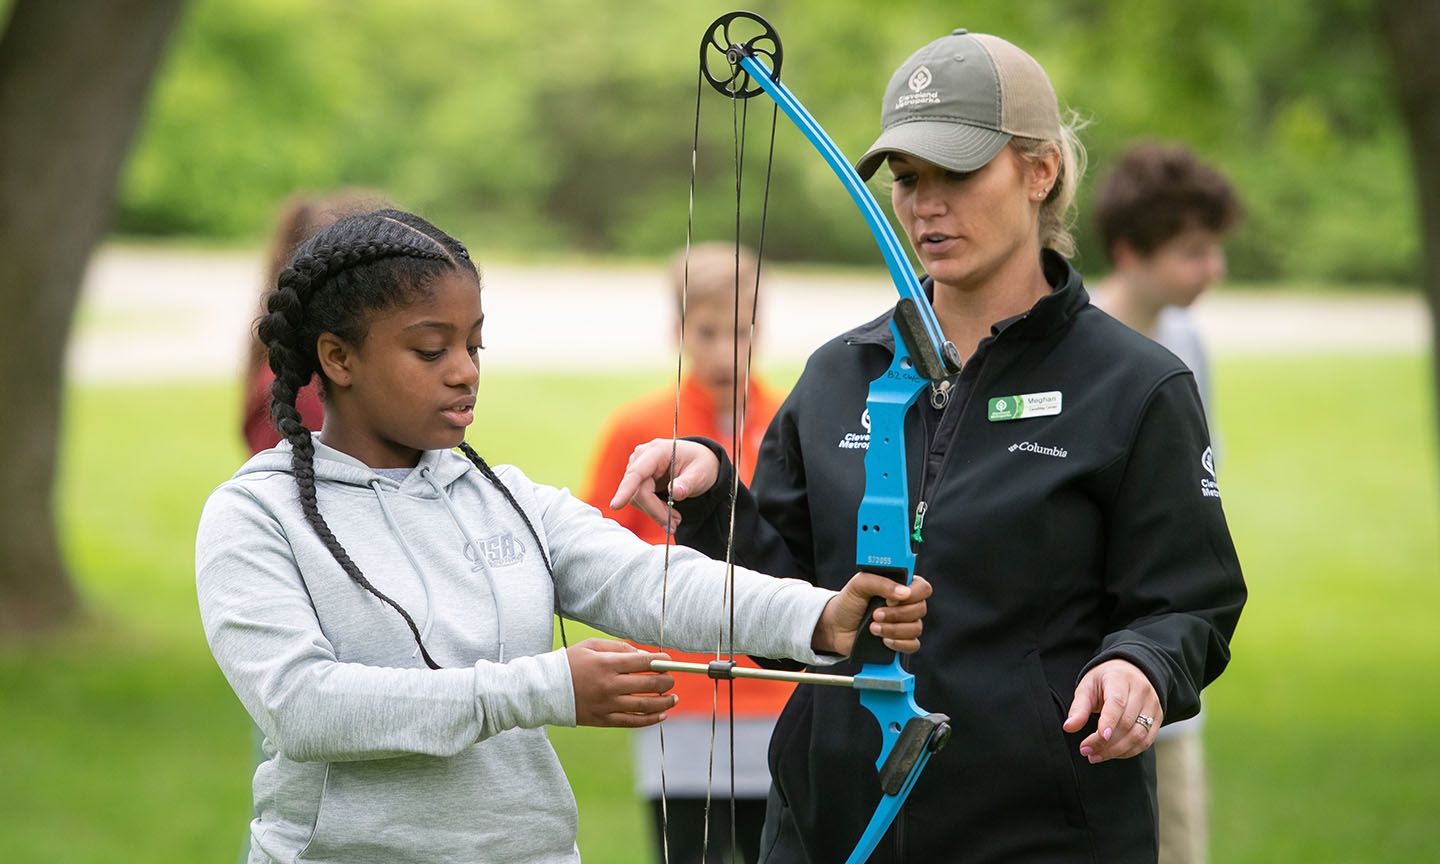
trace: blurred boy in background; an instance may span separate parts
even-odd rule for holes
[[[658,437],[703,435],[732,449],[737,412],[745,411],[738,461],[742,482],[750,482],[761,438],[784,397],[747,372],[751,343],[751,311],[757,289],[758,263],[750,250],[723,243],[708,243],[690,249],[687,278],[684,251],[674,256],[668,278],[676,303],[678,340],[682,302],[684,307],[682,356],[684,372],[679,388],[678,429],[675,385],[623,405],[608,419],[592,459],[583,499],[645,540],[658,545],[667,542],[663,529],[637,508],[607,509],[635,447]],[[660,725],[637,730],[634,751],[637,789],[651,802],[657,860],[663,860],[662,824],[668,822],[669,861],[673,864],[701,864],[707,790],[713,797],[706,864],[723,861],[730,844],[730,736],[724,725],[730,711],[729,686],[716,686],[703,676],[677,675],[673,692],[680,698],[664,724],[664,788],[667,814],[662,818]],[[756,862],[770,778],[766,756],[774,722],[794,686],[767,682],[736,680],[734,684],[736,839],[746,862]],[[714,656],[686,655],[670,650],[675,660],[705,663]],[[712,704],[718,718],[712,747]],[[737,291],[739,296],[739,322],[735,316]]]
[[[1146,142],[1130,148],[1100,186],[1095,206],[1096,222],[1113,270],[1091,291],[1092,302],[1128,326],[1163,345],[1192,368],[1204,407],[1216,457],[1219,450],[1207,354],[1188,307],[1211,285],[1225,278],[1224,240],[1242,216],[1242,208],[1231,185],[1218,171],[1200,162],[1185,148]],[[1203,715],[1162,727],[1155,744],[1159,813],[1159,864],[1202,864],[1208,860],[1208,788],[1202,742]]]

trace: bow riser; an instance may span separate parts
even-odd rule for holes
[[[913,577],[915,558],[909,538],[909,496],[903,430],[905,416],[927,383],[917,373],[904,346],[899,327],[892,319],[891,326],[896,348],[890,367],[870,385],[865,407],[870,429],[865,458],[865,483],[863,496],[857,511],[856,562],[858,567],[908,585]],[[895,664],[895,673],[903,672],[896,661],[896,654],[866,629],[861,629],[851,653],[852,658],[869,666]],[[869,605],[866,621],[885,603],[877,596]]]

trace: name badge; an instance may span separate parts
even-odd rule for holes
[[[995,422],[1056,415],[1062,412],[1062,391],[1044,392],[992,398],[988,404],[988,421]]]

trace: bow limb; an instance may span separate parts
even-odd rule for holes
[[[882,254],[902,305],[914,311],[913,331],[899,334],[925,379],[936,380],[957,373],[961,364],[957,349],[946,338],[895,233],[891,229],[874,197],[835,143],[800,103],[757,57],[741,53],[736,62],[776,103],[803,133],[829,165],[861,212]],[[736,53],[742,46],[735,46],[731,50]]]

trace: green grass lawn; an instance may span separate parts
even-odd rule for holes
[[[1224,501],[1251,590],[1230,670],[1209,692],[1207,739],[1214,785],[1215,862],[1375,862],[1440,860],[1440,698],[1432,684],[1440,662],[1440,503],[1428,377],[1422,357],[1228,358],[1218,366],[1217,395],[1225,445],[1221,477]],[[203,497],[242,460],[232,386],[75,389],[68,400],[61,502],[66,548],[88,606],[85,622],[38,645],[0,645],[0,860],[20,862],[232,862],[248,812],[249,722],[207,653],[193,592],[193,535]],[[471,441],[493,462],[516,462],[538,481],[578,484],[598,422],[615,403],[665,383],[658,377],[487,375]],[[643,861],[648,845],[643,812],[631,792],[628,741],[620,730],[561,730],[552,735],[576,790],[581,816],[580,844],[587,864]]]

